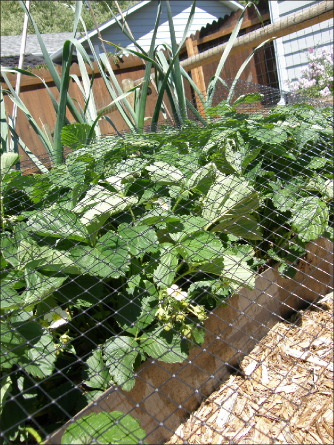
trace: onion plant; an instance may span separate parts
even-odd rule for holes
[[[1,91],[1,107],[4,108],[3,93],[7,94],[22,111],[43,144],[55,166],[63,163],[63,145],[69,142],[77,142],[77,147],[97,136],[101,135],[99,120],[103,118],[109,122],[117,133],[121,136],[115,125],[108,116],[103,116],[105,110],[114,102],[124,121],[132,133],[142,133],[145,121],[151,119],[151,131],[156,131],[161,111],[166,118],[163,98],[166,93],[177,126],[182,126],[187,118],[188,107],[204,125],[211,119],[206,110],[211,108],[218,80],[227,86],[220,76],[232,48],[238,35],[247,7],[254,5],[259,16],[259,12],[252,1],[247,4],[239,18],[219,63],[217,69],[208,86],[206,99],[188,74],[180,64],[179,53],[187,37],[194,18],[196,1],[193,2],[181,41],[177,44],[170,1],[166,1],[171,44],[156,45],[156,41],[161,13],[161,2],[159,1],[149,54],[138,44],[115,16],[116,22],[125,34],[136,46],[137,50],[125,50],[145,60],[146,65],[144,78],[139,96],[139,86],[124,93],[115,75],[106,54],[97,54],[89,38],[84,22],[81,17],[82,1],[76,2],[73,37],[65,42],[63,47],[62,72],[60,77],[46,48],[41,35],[33,18],[23,2],[19,0],[20,5],[28,16],[35,29],[42,52],[51,75],[60,95],[58,103],[45,81],[38,76],[25,70],[13,69],[1,67],[1,73],[9,89]],[[6,75],[9,72],[17,72],[39,78],[45,86],[50,96],[56,115],[56,124],[53,141],[42,122],[42,129],[23,102],[13,89]],[[82,45],[75,37],[79,19],[83,24],[90,48],[112,102],[98,113],[93,95],[94,69],[89,55]],[[2,151],[6,151],[9,130],[15,143],[19,145],[42,172],[46,172],[46,168],[37,158],[16,133],[12,125],[3,119],[1,123],[2,137]],[[159,92],[152,118],[145,117],[147,97],[152,68],[154,69],[154,77]],[[205,113],[205,119],[185,96],[184,79],[188,81],[201,99]],[[75,104],[68,91],[71,78],[75,81],[84,98],[84,108]],[[263,46],[268,40],[257,47],[241,66],[230,89],[226,103],[231,102],[235,86],[243,71],[257,49]],[[77,75],[71,75],[70,70],[74,48],[76,52],[82,81],[82,85]],[[125,97],[135,91],[135,99],[133,108]],[[77,126],[72,126],[66,115],[67,108],[72,115]],[[91,68],[92,74],[90,79],[87,69],[87,65]],[[117,48],[124,49],[110,42],[106,42]]]
[[[73,139],[77,131],[68,127],[69,131],[63,132],[64,127],[69,126],[70,122],[66,116],[66,108],[70,111],[76,123],[81,124],[81,134],[86,135],[85,140],[89,141],[94,135],[102,135],[99,126],[99,122],[106,108],[115,103],[126,121],[127,117],[120,102],[136,88],[131,89],[124,94],[119,85],[117,93],[113,88],[110,81],[104,73],[104,66],[98,63],[99,68],[105,81],[108,90],[113,100],[97,114],[92,88],[94,80],[94,69],[89,56],[79,41],[75,38],[78,22],[81,17],[82,1],[76,2],[74,27],[73,28],[73,37],[65,42],[63,47],[62,70],[61,78],[46,48],[36,23],[23,2],[19,0],[20,4],[25,11],[34,27],[44,57],[50,73],[60,94],[58,103],[45,81],[41,77],[26,70],[21,70],[17,68],[11,68],[1,67],[1,74],[8,86],[8,90],[1,89],[1,115],[6,116],[3,94],[7,94],[14,103],[22,110],[30,125],[38,136],[54,164],[59,165],[63,163],[63,147],[64,141]],[[47,89],[56,114],[56,124],[53,140],[48,137],[44,124],[40,127],[22,100],[16,93],[9,81],[5,73],[20,72],[25,75],[39,78]],[[9,131],[15,143],[20,145],[23,150],[42,172],[47,172],[46,168],[25,144],[22,138],[18,136],[13,127],[6,119],[2,117],[1,124],[1,140],[2,152],[8,151]],[[68,91],[71,77],[76,83],[84,96],[84,110],[78,103],[79,111]],[[80,82],[78,76],[69,74],[72,61],[73,48],[76,48],[83,86]],[[88,75],[86,64],[90,66],[92,73],[91,80]],[[128,121],[130,128],[136,130],[132,123]],[[115,127],[109,118],[104,117]],[[94,57],[98,59],[94,50]]]
[[[124,26],[114,17],[118,25],[126,36],[139,48],[141,52],[123,48],[110,42],[107,43],[125,51],[129,52],[140,57],[150,63],[155,69],[155,76],[159,91],[158,98],[152,119],[151,128],[152,132],[156,129],[162,105],[162,99],[165,93],[167,93],[174,117],[178,125],[182,125],[187,116],[187,109],[188,107],[203,124],[208,124],[210,116],[205,112],[205,119],[186,97],[184,88],[183,79],[186,79],[191,85],[201,100],[204,110],[211,108],[218,80],[227,88],[229,87],[221,77],[225,64],[238,36],[244,17],[247,8],[253,5],[262,23],[261,16],[254,2],[248,2],[241,14],[231,35],[227,45],[222,55],[214,76],[210,80],[207,90],[207,98],[205,99],[203,93],[182,66],[179,60],[179,53],[186,39],[195,14],[196,1],[194,1],[191,10],[185,29],[184,33],[179,45],[177,45],[170,2],[166,2],[170,33],[171,45],[157,45],[153,53],[156,58],[152,59],[152,53],[151,49],[149,55],[143,50],[128,32]],[[268,39],[255,48],[240,68],[233,82],[228,94],[227,103],[231,103],[235,87],[242,73],[256,51],[267,43],[273,39]],[[156,29],[152,39],[151,47],[155,44]],[[159,46],[163,47],[166,51],[159,50]],[[144,80],[149,78],[148,72]],[[144,103],[140,105],[144,108]]]

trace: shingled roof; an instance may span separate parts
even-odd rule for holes
[[[22,35],[18,35],[14,36],[1,36],[1,57],[12,56],[19,56],[20,52],[21,43]],[[72,32],[64,32],[60,33],[41,34],[42,37],[49,54],[51,54],[63,46],[64,43],[67,39],[72,38]],[[26,54],[32,54],[38,56],[42,56],[41,49],[36,34],[31,34],[27,36],[25,55]],[[79,31],[76,35],[76,37],[80,36]]]

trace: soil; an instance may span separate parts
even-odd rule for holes
[[[311,444],[315,443],[324,444],[333,444],[333,291],[305,310],[297,312],[291,319],[277,323],[273,328],[241,363],[240,372],[231,376],[220,388],[204,401],[196,412],[192,413],[188,421],[180,425],[167,444],[223,444],[227,443],[258,444]]]

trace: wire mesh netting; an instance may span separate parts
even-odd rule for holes
[[[232,106],[226,104],[224,95],[209,111],[206,126],[190,118],[179,128],[171,122],[162,122],[157,131],[98,138],[88,145],[72,148],[63,165],[52,168],[48,174],[25,175],[8,165],[2,164],[1,253],[1,389],[2,443],[164,443],[205,399],[234,373],[233,385],[225,386],[209,410],[215,421],[192,414],[191,434],[205,426],[212,434],[201,439],[220,443],[237,442],[254,427],[238,404],[234,417],[239,423],[228,431],[224,431],[244,382],[239,376],[244,375],[256,387],[259,377],[256,373],[262,363],[262,401],[257,406],[271,413],[269,398],[278,391],[285,400],[290,391],[298,392],[300,407],[314,388],[303,387],[296,374],[290,388],[283,390],[280,379],[263,378],[264,366],[277,344],[283,344],[280,354],[294,359],[283,366],[285,376],[310,363],[317,378],[330,381],[334,372],[324,328],[332,321],[332,310],[318,303],[318,310],[326,319],[314,318],[311,331],[294,319],[288,326],[300,327],[294,341],[286,342],[284,327],[275,336],[274,325],[318,300],[332,285],[333,199],[333,111],[320,103],[298,103],[259,109],[258,103],[275,104],[282,95],[281,91],[239,81]],[[275,429],[263,428],[260,432],[268,442],[284,443],[289,426],[289,411]],[[203,443],[185,435],[188,429],[177,430],[172,443]],[[261,346],[266,335],[271,337],[267,355]],[[312,346],[326,345],[323,355],[312,352]],[[243,362],[256,345],[260,353]],[[330,440],[326,427],[319,434]]]

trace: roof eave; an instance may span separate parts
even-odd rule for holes
[[[129,10],[125,15],[131,14],[137,10],[143,7],[147,4],[151,2],[151,0],[145,0],[143,1],[138,3],[131,8]],[[104,25],[99,26],[99,30],[101,33],[105,29],[115,24],[117,20],[113,19],[110,19],[110,20],[103,24]],[[87,38],[90,38],[97,34],[97,30],[95,29],[87,33],[87,36],[83,37],[80,39],[78,39],[80,43],[81,43],[87,40]],[[119,14],[116,18],[121,21],[121,17]]]
[[[219,0],[219,2],[230,8],[234,13],[245,8],[236,1]],[[132,7],[128,12],[130,14],[134,12],[147,4],[151,2],[151,0],[145,0],[140,2]],[[52,61],[61,61],[62,53],[62,47],[58,50],[50,55]],[[92,37],[98,33],[96,29],[87,33],[87,37],[82,37],[78,40],[81,44],[88,40],[87,39]],[[99,28],[100,32],[116,23],[115,19],[111,19]],[[117,19],[121,19],[120,14]]]
[[[237,12],[239,10],[243,10],[244,8],[241,4],[236,1],[228,1],[220,0],[220,4],[221,3],[229,7],[233,12]]]

